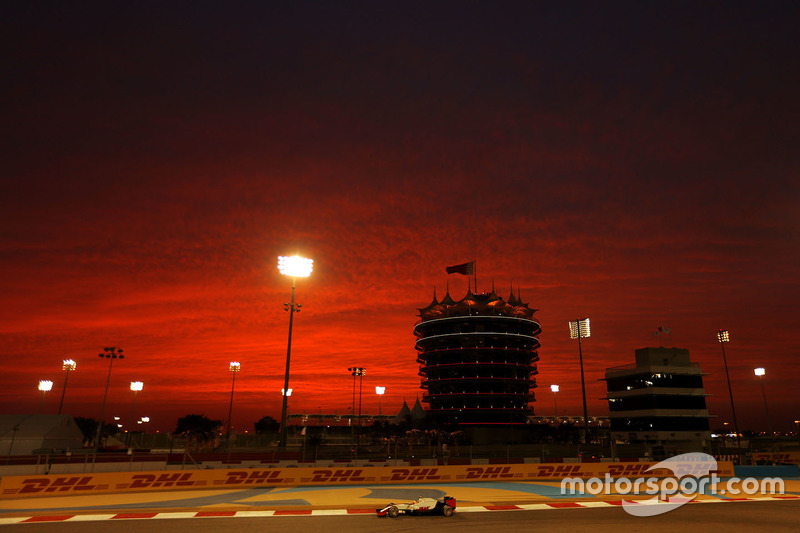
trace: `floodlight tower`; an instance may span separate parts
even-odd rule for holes
[[[376,395],[378,395],[379,403],[379,409],[378,416],[381,416],[381,400],[382,396],[385,392],[386,387],[378,386],[376,386],[375,389],[376,391]]]
[[[132,442],[132,432],[134,427],[135,421],[134,417],[136,401],[138,393],[143,390],[143,382],[139,381],[131,381],[130,384],[130,390],[134,393],[130,418],[130,426],[128,430],[128,437],[127,439],[129,446]]]
[[[42,392],[42,401],[41,399],[39,414],[43,413],[44,400],[46,393],[52,390],[53,385],[53,381],[49,380],[40,380],[38,386],[38,390]]]
[[[571,339],[578,339],[582,391],[584,418],[584,425],[585,431],[584,440],[585,444],[589,445],[589,429],[588,412],[586,398],[586,393],[584,371],[581,342],[581,338],[586,338],[590,337],[590,322],[589,318],[584,318],[569,322],[570,336]]]
[[[68,382],[68,377],[70,372],[76,370],[76,362],[71,359],[67,359],[62,361],[62,369],[65,373],[65,379],[64,384],[58,412],[59,416],[62,412],[65,395],[66,390]]]
[[[289,391],[290,362],[293,319],[294,313],[300,311],[301,304],[295,304],[295,290],[297,277],[308,277],[312,273],[313,267],[313,260],[297,256],[285,257],[287,256],[278,256],[278,268],[281,274],[288,276],[292,278],[292,290],[291,303],[284,303],[285,310],[290,312],[289,327],[284,385],[283,390]],[[283,393],[282,410],[280,432],[280,441],[279,445],[280,449],[285,450],[286,446],[287,434],[286,421],[288,395]]]
[[[98,449],[99,449],[103,422],[104,413],[107,397],[108,390],[110,382],[110,378],[114,360],[124,358],[123,349],[114,347],[105,347],[103,353],[98,354],[98,358],[105,358],[109,359],[109,367],[106,386],[100,416],[98,423],[95,440],[95,456]]]
[[[555,414],[555,424],[558,425],[558,415],[557,402],[556,395],[559,391],[560,390],[559,385],[555,384],[552,384],[550,388],[553,393]]]
[[[760,367],[754,369],[755,375],[759,378],[759,382],[761,387],[767,421],[770,436],[774,435],[773,434],[769,412],[767,402],[763,380],[763,376],[765,375],[765,368]]]
[[[730,338],[729,331],[727,330],[720,329],[717,334],[718,340],[720,343],[722,350],[723,359],[728,387],[735,433],[736,433],[737,454],[741,452],[740,442],[740,438],[732,391],[732,388],[728,368],[724,346],[726,342],[730,342]]]
[[[231,429],[232,408],[233,402],[235,382],[235,378],[236,374],[240,371],[241,367],[241,363],[233,361],[229,363],[229,370],[232,374],[232,384],[230,400],[229,409],[228,421],[226,435],[226,450],[228,449]]]

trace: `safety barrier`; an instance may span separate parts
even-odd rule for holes
[[[612,477],[666,477],[674,474],[668,469],[647,470],[655,463],[581,463],[486,465],[476,466],[465,465],[410,467],[252,468],[217,470],[169,471],[27,476],[12,476],[0,478],[0,498],[69,495],[166,490],[203,489],[237,489],[259,487],[338,485],[429,483],[492,481],[530,481],[535,480],[558,481],[567,477],[589,478],[596,477],[603,478],[607,473]],[[716,472],[721,478],[734,475],[733,463],[721,461]],[[678,476],[690,474],[703,465],[687,464],[675,465]]]
[[[771,452],[769,453],[753,453],[752,458],[753,462],[757,464],[800,464],[800,452]]]

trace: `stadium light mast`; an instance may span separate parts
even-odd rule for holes
[[[229,443],[231,430],[232,408],[233,402],[235,382],[235,375],[239,372],[241,368],[241,363],[233,361],[229,363],[229,370],[232,374],[232,384],[230,400],[229,407],[229,411],[226,435],[226,451],[229,447]]]
[[[560,390],[559,385],[555,384],[551,384],[550,388],[553,394],[554,402],[555,424],[558,425],[558,415],[557,402],[556,395],[559,391]]]
[[[584,370],[582,352],[581,338],[586,338],[590,337],[590,322],[589,318],[584,318],[569,322],[570,338],[578,340],[582,392],[584,419],[584,428],[585,432],[584,439],[585,444],[589,445],[589,426]]]
[[[62,414],[62,410],[67,386],[68,382],[68,377],[70,372],[76,370],[76,362],[71,359],[66,359],[62,361],[62,369],[65,373],[65,378],[64,385],[60,402],[59,406],[58,415]]]
[[[284,303],[285,310],[290,312],[288,342],[285,369],[284,385],[283,390],[289,391],[290,362],[293,320],[294,313],[300,311],[301,305],[295,303],[295,299],[296,277],[309,277],[313,269],[313,260],[297,256],[278,256],[278,268],[281,274],[292,278],[292,288],[291,303]],[[286,424],[288,395],[283,393],[279,448],[285,451],[287,438],[287,431]]]
[[[49,380],[40,380],[38,386],[38,390],[42,392],[42,397],[40,405],[39,414],[43,414],[44,401],[46,393],[52,390],[53,385],[53,381]]]
[[[727,330],[720,329],[717,333],[718,340],[721,346],[726,377],[728,387],[735,433],[736,433],[737,454],[741,463],[741,459],[740,452],[741,454],[740,438],[732,391],[725,350],[724,346],[726,342],[730,342],[730,338],[729,331]]]
[[[762,397],[764,402],[766,419],[767,419],[768,428],[770,436],[774,435],[773,434],[769,412],[767,402],[763,380],[763,376],[765,375],[765,368],[760,367],[754,369],[754,373],[759,379],[760,384],[762,392]]]

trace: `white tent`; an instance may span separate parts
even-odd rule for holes
[[[61,451],[82,449],[84,437],[71,415],[0,415],[0,457],[12,455],[30,455],[39,450]]]

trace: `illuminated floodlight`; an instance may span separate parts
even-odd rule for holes
[[[719,343],[720,342],[729,342],[730,338],[728,330],[724,330],[720,329],[717,334]]]
[[[39,391],[46,392],[52,390],[53,384],[53,382],[49,380],[40,380],[39,382],[38,389]]]
[[[229,362],[229,371],[232,372],[239,372],[241,369],[241,364],[238,362]]]
[[[141,422],[147,423],[150,422],[150,418],[146,416],[145,416],[141,418]]]
[[[297,256],[278,256],[278,268],[281,274],[292,277],[309,277],[313,269],[313,260]]]
[[[286,391],[285,396],[290,397],[292,394],[294,389],[290,388]],[[281,389],[281,394],[284,395],[284,391],[287,389]]]
[[[71,359],[67,359],[62,361],[62,370],[67,372],[76,370],[76,362]]]
[[[136,392],[142,391],[143,389],[143,382],[139,381],[134,381],[130,383],[130,390]]]
[[[590,322],[589,318],[585,318],[574,321],[569,321],[570,335],[570,339],[582,338],[586,338],[590,337]]]
[[[550,386],[552,392],[555,393],[559,392],[559,385],[554,384]]]
[[[378,386],[375,387],[376,393],[378,395],[383,395],[385,392],[386,387]]]
[[[761,367],[753,369],[756,376],[760,377],[765,375],[765,369]]]

